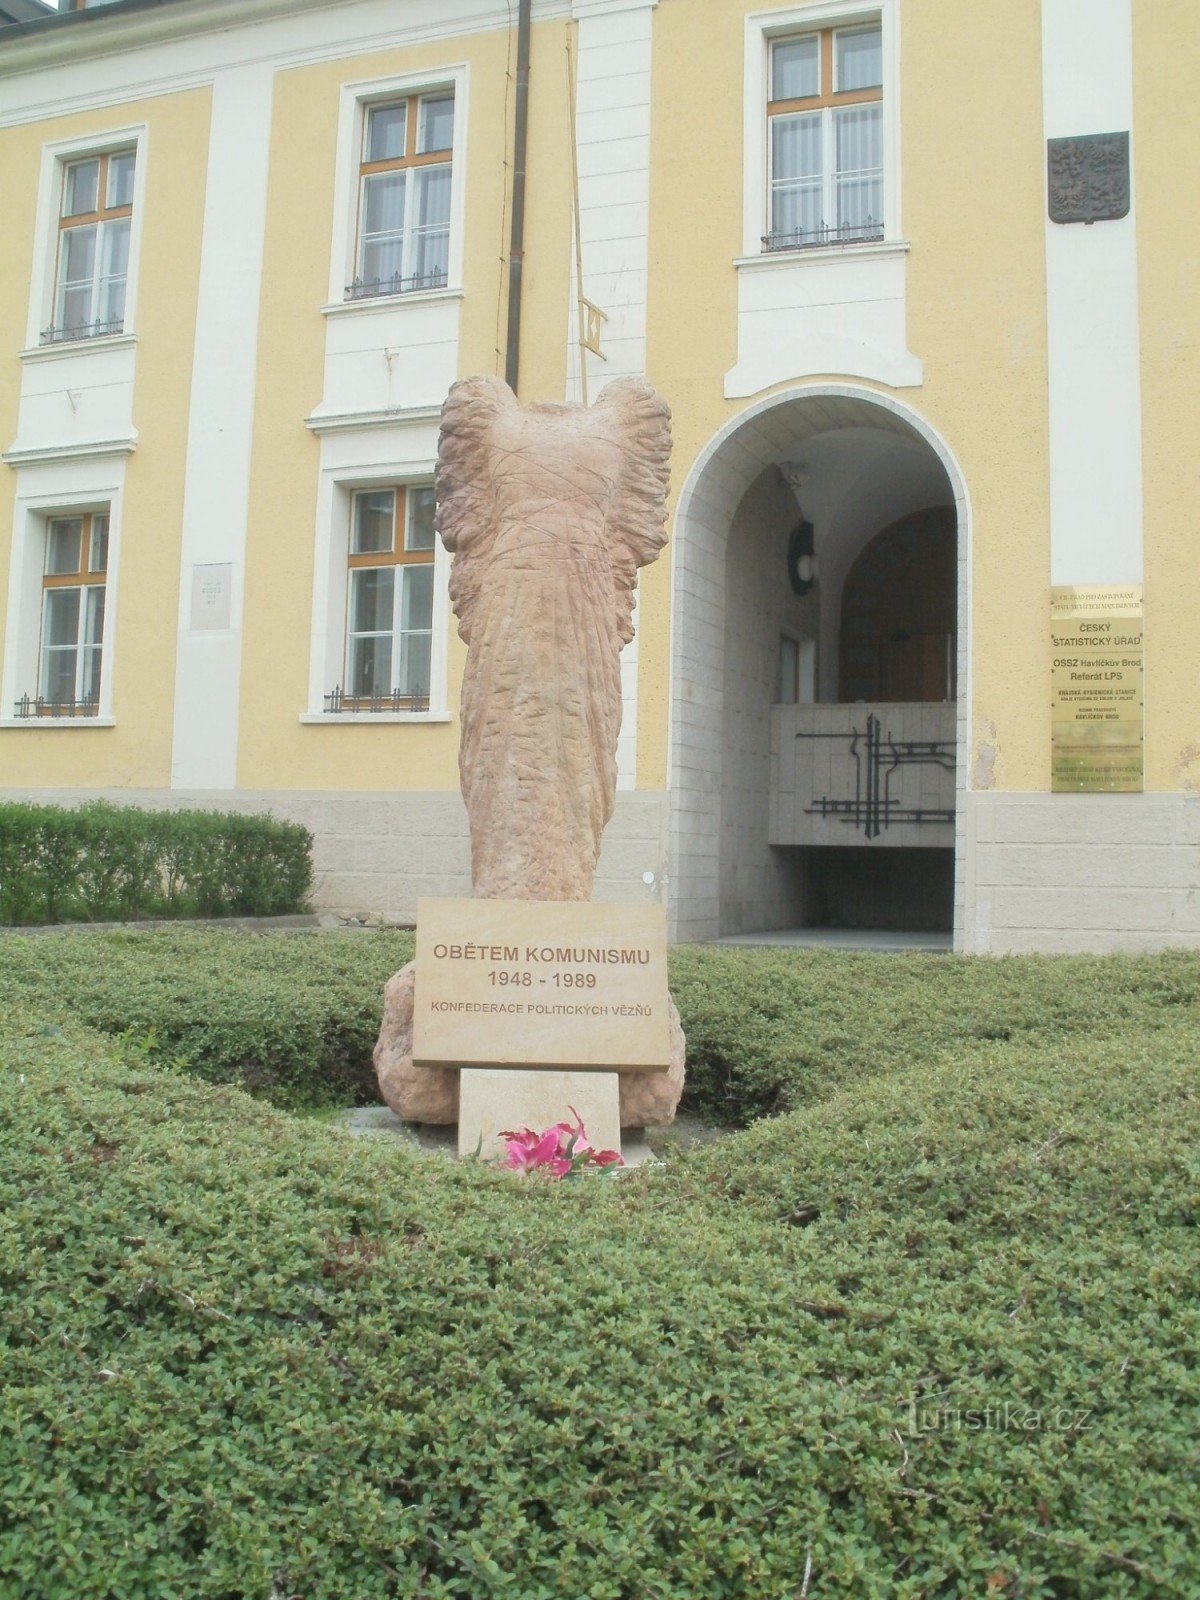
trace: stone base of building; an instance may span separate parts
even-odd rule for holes
[[[1084,795],[974,792],[958,796],[961,808],[954,948],[973,953],[1145,951],[1171,947],[1200,947],[1200,796],[1181,794]]]
[[[959,791],[955,872],[954,945],[961,953],[1092,953],[1200,946],[1200,796],[1186,794],[1080,795]],[[92,798],[162,810],[192,808],[265,812],[304,824],[314,834],[315,909],[367,916],[373,921],[411,924],[419,897],[463,897],[471,893],[469,843],[465,808],[457,792],[391,794],[357,791],[216,791],[7,789],[0,798],[70,806]],[[606,831],[596,879],[595,899],[629,903],[661,898],[667,903],[672,936],[705,939],[736,930],[719,927],[715,896],[707,896],[702,876],[690,879],[687,861],[677,863],[668,879],[668,797],[659,791],[619,792],[615,814]]]

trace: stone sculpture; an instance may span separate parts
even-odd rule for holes
[[[478,897],[532,900],[590,900],[603,829],[613,811],[616,787],[616,744],[621,718],[620,649],[632,636],[632,609],[637,570],[655,559],[665,543],[665,505],[670,447],[669,408],[646,382],[625,378],[607,385],[591,408],[555,403],[520,404],[502,380],[481,375],[455,383],[443,408],[437,471],[437,529],[453,557],[450,596],[468,652],[461,702],[460,776],[470,824],[473,890]],[[410,965],[390,980],[375,1061],[382,1094],[393,1110],[410,1121],[453,1122],[457,1119],[458,1070],[412,1067],[413,972]],[[672,1003],[670,1070],[621,1074],[621,1121],[624,1127],[671,1120],[682,1088],[684,1040]]]

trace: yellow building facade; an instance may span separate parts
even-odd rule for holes
[[[9,241],[0,259],[0,442],[7,481],[0,516],[0,792],[9,797],[268,809],[313,829],[319,906],[405,920],[420,896],[470,888],[465,816],[457,791],[457,697],[463,666],[432,517],[439,406],[455,378],[518,364],[520,398],[592,400],[609,378],[644,374],[672,405],[674,442],[668,552],[640,577],[636,638],[623,657],[618,802],[600,860],[598,896],[664,901],[679,939],[822,927],[946,932],[963,951],[1135,948],[1200,942],[1198,567],[1190,548],[1200,311],[1179,184],[1200,142],[1179,137],[1183,76],[1200,20],[1187,0],[1017,0],[1000,7],[938,1],[532,0],[524,156],[514,142],[522,72],[514,7],[446,0],[116,0],[0,25],[0,166]],[[1081,589],[1100,637],[1127,641],[1112,691],[1057,640],[1051,600]],[[512,261],[519,262],[519,346],[510,325]]]

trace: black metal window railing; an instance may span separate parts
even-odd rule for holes
[[[114,319],[107,321],[95,321],[89,323],[47,327],[40,332],[40,342],[42,346],[90,339],[119,334],[124,331],[123,319]]]
[[[448,277],[446,268],[438,267],[406,277],[397,274],[387,278],[357,279],[345,288],[345,297],[349,302],[368,298],[440,289],[447,287]]]
[[[46,717],[95,717],[98,713],[98,699],[78,700],[73,698],[62,700],[51,700],[26,694],[15,702],[14,714],[17,719],[34,719]]]
[[[772,232],[762,236],[763,253],[779,251],[851,244],[883,240],[884,232],[882,223],[868,218],[861,224],[822,225],[818,227],[787,232]]]
[[[418,684],[410,692],[395,688],[388,694],[355,695],[343,690],[341,686],[336,686],[324,696],[325,711],[330,714],[365,713],[424,712],[428,710],[428,695]]]

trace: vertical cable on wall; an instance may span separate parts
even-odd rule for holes
[[[518,388],[524,215],[529,83],[531,0],[519,0],[518,14],[517,67],[515,105],[514,151],[509,272],[508,317],[506,348],[505,379],[515,394]]]

